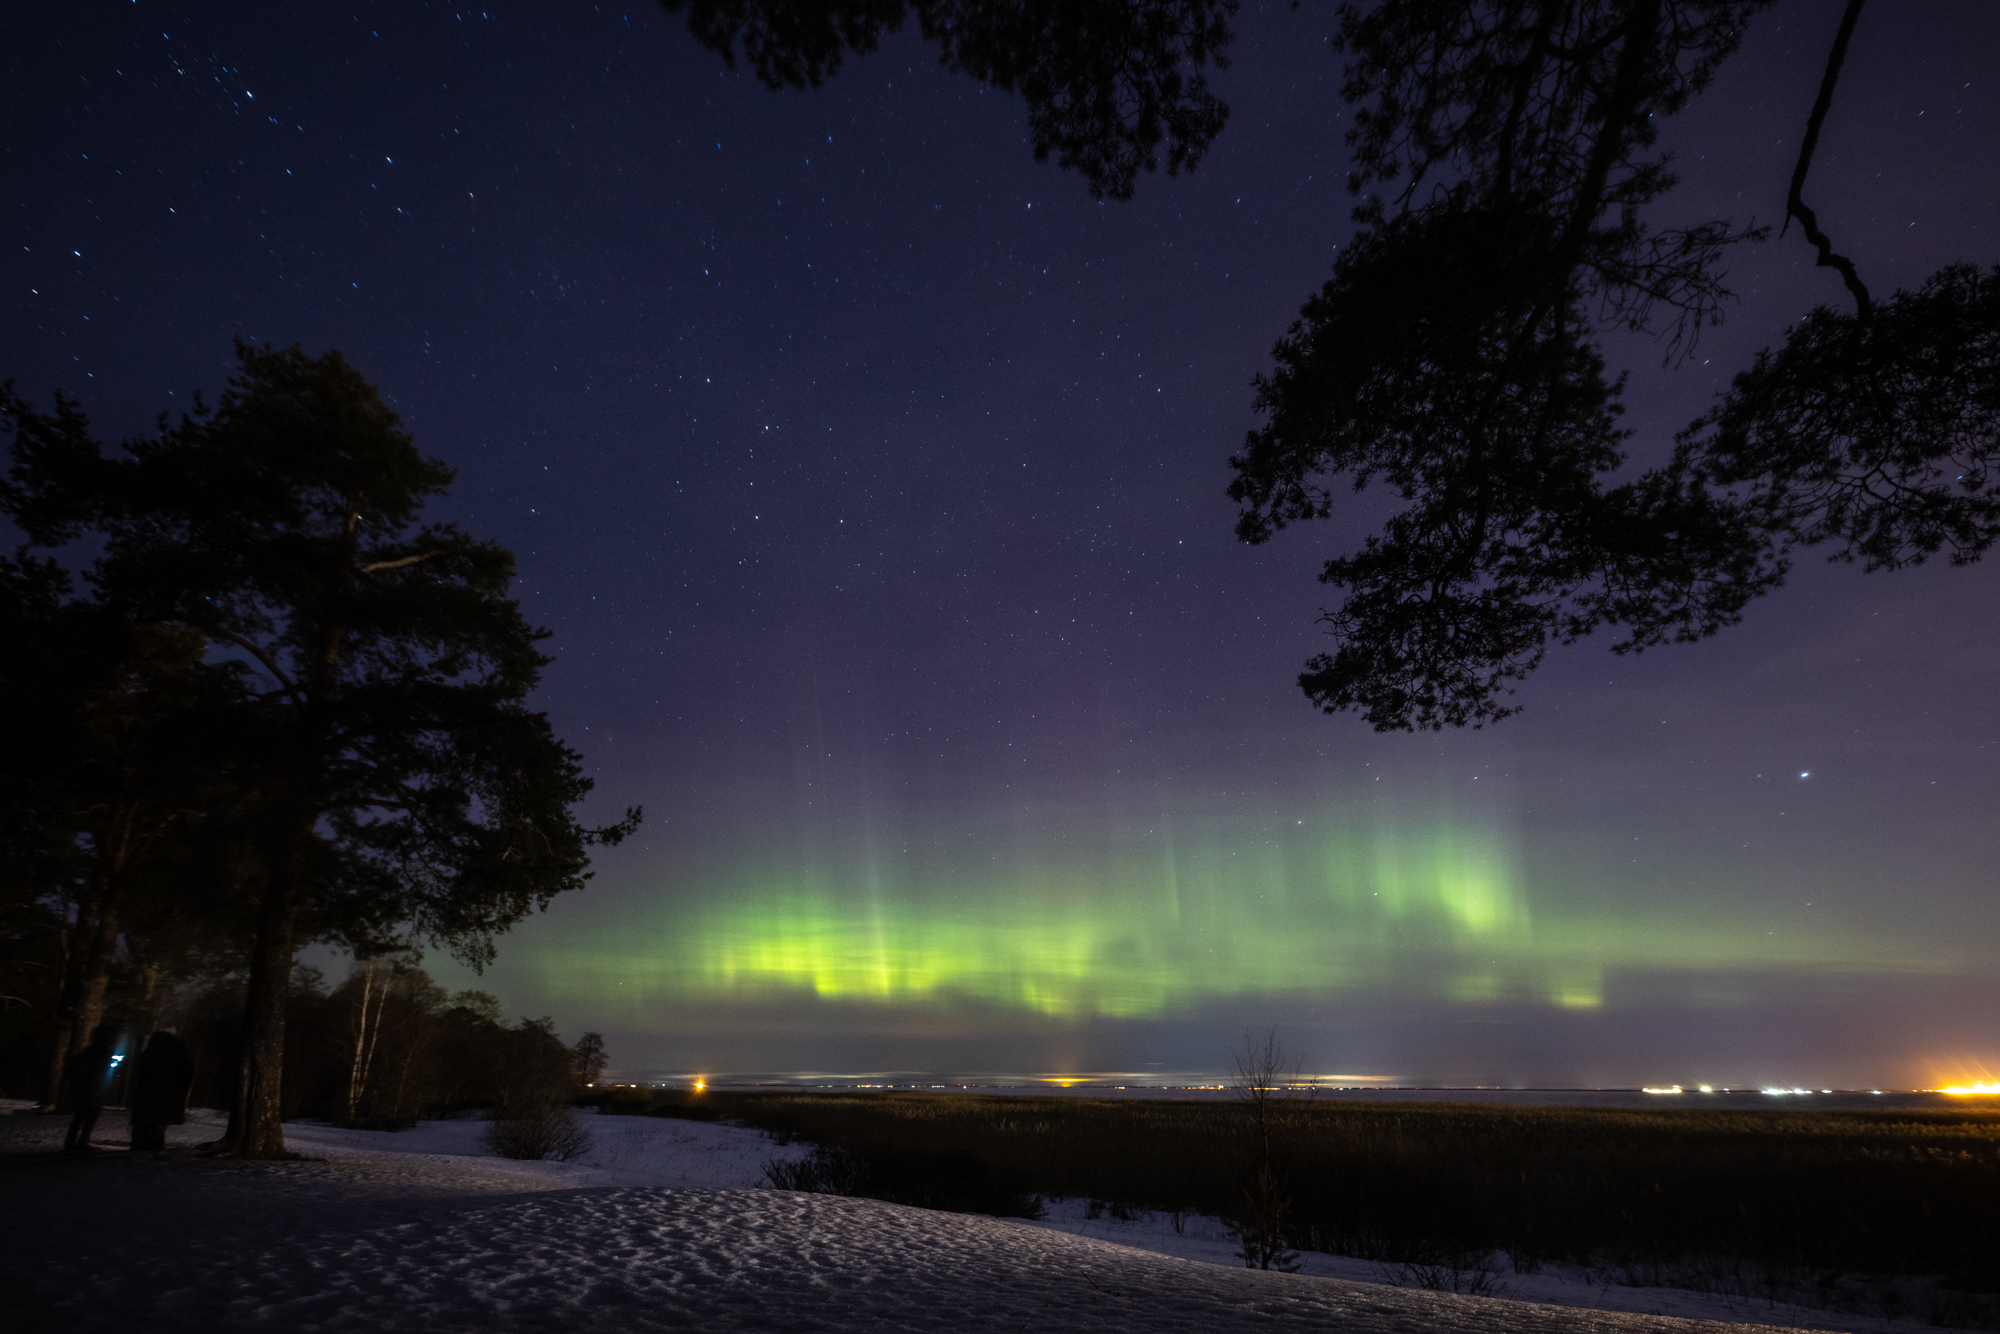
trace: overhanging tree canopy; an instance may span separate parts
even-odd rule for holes
[[[1324,711],[1358,710],[1378,729],[1481,725],[1518,711],[1506,698],[1550,647],[1616,626],[1615,653],[1703,638],[1739,620],[1749,602],[1783,582],[1794,547],[1838,539],[1875,569],[1919,562],[1949,543],[1956,561],[1976,559],[2000,532],[2000,494],[1989,475],[2000,417],[2000,302],[1974,269],[1957,268],[1877,308],[1801,202],[1801,187],[1861,3],[1850,3],[1791,187],[1791,211],[1858,298],[1854,317],[1818,309],[1678,440],[1669,463],[1617,484],[1629,434],[1615,426],[1621,385],[1604,377],[1600,339],[1615,328],[1667,333],[1670,361],[1721,314],[1726,247],[1764,234],[1718,221],[1656,233],[1642,211],[1674,181],[1655,145],[1658,123],[1701,89],[1767,0],[1539,0],[1469,4],[1440,0],[1389,0],[1375,7],[1342,6],[1340,43],[1351,57],[1344,96],[1363,107],[1351,137],[1356,192],[1399,186],[1392,200],[1369,194],[1356,212],[1363,229],[1277,350],[1278,371],[1258,381],[1257,407],[1268,419],[1233,460],[1241,537],[1261,543],[1292,522],[1331,515],[1336,478],[1358,490],[1380,479],[1409,504],[1356,554],[1328,560],[1320,578],[1345,596],[1323,619],[1339,644],[1310,662],[1299,684]]]
[[[1834,541],[1835,556],[1889,569],[1947,551],[1957,564],[1977,559],[2000,534],[2000,278],[1960,265],[1878,304],[1804,204],[1802,188],[1864,0],[1849,1],[1808,127],[1786,210],[1857,300],[1853,316],[1817,309],[1678,439],[1667,464],[1621,481],[1630,433],[1620,426],[1622,381],[1606,378],[1602,339],[1615,330],[1663,332],[1673,361],[1730,300],[1721,263],[1729,247],[1767,234],[1718,220],[1682,228],[1654,228],[1645,210],[1675,182],[1657,130],[1706,86],[1769,0],[1381,0],[1338,7],[1336,44],[1349,58],[1342,96],[1358,109],[1349,138],[1361,230],[1275,351],[1277,369],[1257,381],[1256,409],[1266,418],[1233,461],[1240,537],[1261,543],[1293,523],[1331,516],[1339,491],[1385,484],[1406,503],[1359,551],[1327,561],[1321,579],[1343,597],[1323,618],[1338,643],[1308,664],[1299,684],[1324,711],[1358,710],[1378,729],[1482,725],[1516,711],[1506,698],[1554,644],[1615,628],[1615,652],[1702,638],[1738,621],[1751,601],[1784,581],[1794,547]],[[1191,167],[1223,121],[1199,70],[1227,50],[1234,3],[833,0],[662,0],[709,47],[730,56],[740,42],[770,86],[814,84],[914,13],[948,66],[1025,93],[1038,158],[1057,148],[1098,194],[1125,198],[1166,130],[1170,168]]]
[[[689,33],[733,65],[739,47],[761,80],[771,88],[817,86],[837,71],[845,54],[876,51],[884,34],[898,32],[911,17],[947,67],[1023,96],[1028,106],[1031,144],[1038,162],[1054,155],[1061,167],[1079,171],[1097,197],[1131,198],[1139,172],[1158,169],[1163,143],[1169,174],[1193,168],[1227,119],[1228,107],[1209,90],[1204,66],[1225,67],[1236,0],[660,0],[668,15],[686,14]]]

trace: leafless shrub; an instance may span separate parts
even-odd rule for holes
[[[1224,1223],[1246,1267],[1296,1273],[1300,1262],[1285,1233],[1292,1206],[1288,1178],[1305,1104],[1311,1101],[1313,1090],[1306,1088],[1301,1098],[1302,1060],[1287,1055],[1273,1027],[1261,1035],[1246,1031],[1242,1047],[1231,1051],[1236,1076],[1230,1085],[1249,1111],[1251,1145],[1236,1208]]]
[[[588,1151],[592,1142],[591,1132],[567,1106],[535,1103],[505,1108],[498,1112],[481,1137],[483,1145],[498,1156],[512,1159],[569,1161]]]
[[[1463,1248],[1440,1248],[1419,1259],[1397,1264],[1380,1264],[1378,1268],[1385,1282],[1399,1286],[1485,1297],[1503,1297],[1510,1287],[1501,1277],[1502,1272],[1490,1252]]]
[[[765,1182],[773,1189],[845,1196],[861,1195],[866,1171],[861,1156],[842,1149],[819,1146],[808,1158],[789,1160],[775,1157],[764,1164]]]
[[[965,1152],[916,1152],[877,1145],[860,1151],[821,1144],[808,1158],[790,1161],[771,1159],[764,1167],[765,1182],[774,1189],[870,1198],[931,1209],[1033,1219],[1044,1216],[1043,1197],[1021,1189],[1013,1173],[995,1173],[979,1156]]]

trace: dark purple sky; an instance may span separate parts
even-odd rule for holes
[[[621,1070],[1214,1070],[1234,1033],[1273,1022],[1325,1074],[1471,1082],[1915,1084],[1999,1069],[1999,635],[1993,566],[1867,576],[1805,556],[1792,583],[1718,640],[1620,660],[1592,643],[1556,653],[1520,693],[1528,712],[1482,733],[1388,737],[1311,711],[1291,681],[1318,638],[1318,563],[1365,532],[1366,512],[1249,549],[1233,541],[1226,458],[1252,424],[1249,383],[1351,229],[1329,6],[1246,5],[1224,92],[1235,114],[1194,175],[1146,178],[1132,204],[1095,204],[1077,179],[1031,161],[1020,102],[937,70],[926,48],[898,39],[817,92],[775,94],[721,66],[651,7],[179,6],[103,0],[15,12],[2,53],[5,321],[0,371],[38,401],[61,386],[113,437],[226,380],[234,337],[341,350],[393,400],[422,445],[460,470],[446,514],[517,550],[527,613],[556,632],[542,703],[599,780],[593,815],[643,802],[650,821],[585,890],[513,932],[484,982],[512,1009],[606,1032]],[[2000,261],[2000,7],[1881,0],[1864,16],[1807,195],[1879,295],[1957,260]],[[1792,0],[1759,20],[1710,93],[1668,129],[1684,179],[1659,216],[1776,220],[1840,4]],[[1624,345],[1642,463],[1790,319],[1845,294],[1796,233],[1733,258],[1741,305],[1688,367],[1664,373],[1650,344]]]

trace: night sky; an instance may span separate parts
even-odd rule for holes
[[[1231,123],[1192,175],[1143,177],[1135,202],[1097,204],[1077,177],[1031,160],[1021,102],[937,69],[932,50],[900,38],[815,92],[770,93],[648,6],[178,5],[83,0],[12,8],[1,58],[2,376],[43,406],[60,386],[114,439],[226,382],[234,337],[345,353],[459,477],[439,513],[518,552],[521,600],[556,659],[537,698],[598,782],[586,819],[644,804],[643,834],[599,859],[592,884],[515,929],[482,979],[430,954],[436,976],[498,993],[508,1010],[606,1034],[616,1072],[1214,1072],[1246,1026],[1269,1026],[1319,1074],[1405,1083],[1920,1086],[2000,1072],[2000,563],[1871,575],[1804,553],[1793,581],[1717,640],[1614,659],[1602,640],[1555,652],[1517,696],[1527,712],[1482,732],[1389,736],[1312,710],[1292,680],[1322,639],[1317,568],[1380,518],[1366,504],[1253,549],[1234,541],[1226,459],[1252,425],[1250,380],[1352,230],[1330,5],[1245,4],[1223,93]],[[1953,261],[2000,262],[2000,5],[1898,0],[1864,14],[1806,196],[1879,297]],[[1776,221],[1840,2],[1789,0],[1755,24],[1712,91],[1667,129],[1683,175],[1658,217]],[[1740,307],[1674,372],[1649,340],[1624,341],[1635,464],[1654,463],[1733,372],[1813,305],[1847,298],[1796,232],[1733,257]]]

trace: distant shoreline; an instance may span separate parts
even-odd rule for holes
[[[1599,1107],[1716,1107],[1815,1110],[1907,1109],[2000,1106],[2000,1097],[1985,1094],[1964,1096],[1929,1090],[1809,1090],[1717,1087],[1711,1090],[1649,1091],[1644,1088],[1545,1088],[1397,1085],[1343,1086],[1302,1083],[1291,1088],[1300,1096],[1339,1101],[1492,1102],[1505,1104]],[[893,1076],[829,1075],[670,1075],[606,1082],[606,1088],[693,1089],[697,1080],[713,1091],[826,1092],[890,1091],[955,1093],[1000,1096],[1190,1099],[1234,1098],[1237,1091],[1220,1080],[1180,1083],[1113,1082],[1109,1080],[1010,1076],[940,1078],[899,1073]]]

